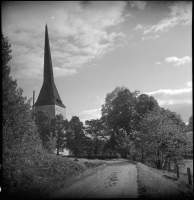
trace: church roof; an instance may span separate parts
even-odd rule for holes
[[[47,26],[46,24],[45,31],[45,39],[44,58],[44,77],[43,84],[36,102],[35,105],[35,107],[39,106],[52,105],[57,105],[65,108],[65,106],[62,102],[58,92],[56,86],[54,82],[53,72],[51,56],[49,43],[49,39]]]

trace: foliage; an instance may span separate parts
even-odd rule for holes
[[[178,180],[173,176],[177,176],[174,173],[170,174],[165,171],[152,168],[140,163],[136,163],[137,171],[137,177],[139,196],[141,198],[180,198],[189,197],[193,196],[192,191],[193,190],[189,189],[181,184],[182,185],[180,188],[179,184],[182,182],[178,179]],[[172,179],[171,180],[166,178],[164,177],[168,177]]]
[[[56,115],[54,119],[52,119],[51,124],[51,129],[53,134],[53,137],[57,138],[56,139],[56,145],[57,151],[57,155],[59,155],[59,151],[64,149],[66,144],[65,139],[66,130],[67,131],[69,126],[68,124],[68,120],[64,120],[62,115],[60,114],[61,115]]]
[[[111,150],[116,153],[117,150],[115,149],[116,141],[116,136],[121,129],[129,135],[129,140],[130,138],[132,143],[132,141],[134,133],[140,129],[140,123],[144,116],[153,110],[159,107],[157,102],[154,98],[149,96],[145,94],[140,94],[140,92],[136,90],[135,92],[131,92],[125,87],[116,87],[112,92],[107,94],[104,105],[102,105],[101,114],[102,112],[102,118],[101,118],[104,125],[109,136],[109,140],[107,144],[105,145],[105,149],[107,149]],[[125,142],[128,143],[128,138],[124,138]],[[134,147],[132,144],[131,148]],[[118,138],[117,141],[119,141]]]
[[[138,132],[139,128],[139,125],[141,121],[142,118],[147,114],[160,106],[158,105],[157,101],[151,96],[146,95],[148,94],[141,94],[139,95],[138,95],[136,103],[136,112],[139,114],[137,114],[135,119],[136,123],[136,129]]]
[[[86,134],[83,139],[82,142],[82,152],[83,156],[85,156],[90,157],[94,155],[94,150],[92,138],[87,136],[87,134]]]
[[[83,151],[83,147],[82,145],[85,139],[84,128],[83,124],[77,116],[73,116],[69,122],[69,129],[66,134],[66,144],[67,148],[71,150],[75,156],[80,155]]]
[[[49,151],[50,152],[54,152],[55,146],[54,134],[52,133],[51,128],[51,118],[48,112],[39,110],[39,111],[35,113],[35,122],[37,126],[38,130],[42,143],[43,148]]]
[[[126,131],[125,131],[122,129],[120,129],[117,134],[115,134],[116,149],[117,151],[121,156],[126,158],[131,152],[131,151],[133,147],[133,143],[130,139],[130,137],[131,136],[127,135]]]
[[[182,128],[182,122],[179,117],[175,116],[171,111],[162,109],[156,109],[151,112],[141,121],[140,128],[139,141],[136,143],[140,143],[140,149],[144,148],[144,152],[145,159],[149,162],[153,163],[156,167],[160,169],[166,165],[167,161],[176,161],[181,158],[181,157],[187,150],[188,146],[186,134]],[[179,121],[179,124],[176,122]],[[173,119],[172,117],[173,114]]]
[[[92,144],[89,146],[91,146],[93,151],[92,152],[95,156],[99,155],[100,152],[102,152],[103,144],[104,139],[103,128],[101,120],[97,119],[94,119],[90,120],[86,120],[85,125],[86,123],[86,133],[91,139]]]
[[[2,122],[3,128],[3,158],[6,163],[10,159],[12,160],[22,153],[26,152],[27,150],[24,141],[28,143],[29,141],[29,148],[28,146],[29,151],[31,150],[32,142],[35,140],[34,148],[38,148],[39,143],[35,125],[32,120],[30,108],[31,108],[30,103],[31,100],[26,101],[26,97],[23,97],[22,94],[23,90],[21,88],[17,88],[17,81],[11,79],[10,72],[11,68],[8,64],[11,58],[11,46],[8,41],[8,39],[2,35],[2,90],[3,118]]]
[[[135,107],[135,98],[133,94],[127,89],[125,89],[117,92],[117,96],[111,101],[107,107],[103,106],[102,111],[103,114],[105,107],[107,112],[106,122],[110,128],[114,129],[115,130],[123,128],[127,133],[128,134],[129,134],[133,131],[134,127],[133,119],[136,114]]]
[[[187,127],[187,131],[189,132],[193,132],[193,114],[189,119]]]
[[[27,100],[27,98],[22,96],[23,91],[21,88],[17,88],[17,81],[12,79],[10,72],[11,68],[8,64],[11,58],[11,46],[8,41],[8,39],[2,35],[2,95],[3,115],[2,126],[3,124],[2,131],[3,155],[3,190],[5,190],[9,193],[20,189],[16,186],[23,180],[20,180],[18,174],[21,168],[17,164],[21,159],[25,160],[35,154],[42,151],[41,146],[41,142],[37,130],[36,126],[32,118],[30,102],[32,100]]]

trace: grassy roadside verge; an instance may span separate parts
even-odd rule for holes
[[[192,189],[187,185],[184,181],[173,178],[172,174],[171,173],[171,177],[168,172],[166,172],[149,167],[141,163],[136,163],[138,174],[137,176],[138,188],[139,197],[150,198],[169,198],[192,197],[193,195]]]
[[[103,161],[95,160],[90,161],[85,159],[78,161],[74,161],[74,159],[67,158],[46,153],[38,152],[30,156],[22,157],[14,162],[14,164],[8,164],[3,167],[3,190],[7,197],[26,197],[30,198],[45,197],[49,196],[51,193],[61,189],[62,188],[69,185],[85,176],[87,176],[94,172],[95,168],[101,166],[105,164]]]

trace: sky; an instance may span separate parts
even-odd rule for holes
[[[55,83],[62,101],[66,107],[66,117],[69,121],[73,116],[78,116],[81,121],[100,118],[101,116],[101,107],[105,102],[106,95],[111,92],[118,86],[126,86],[132,93],[136,90],[154,97],[162,108],[168,109],[180,115],[186,124],[192,113],[192,1],[93,1],[62,1],[58,2],[54,1],[20,1],[8,1],[2,3],[1,9],[2,23],[2,31],[4,36],[8,37],[12,50],[12,58],[9,63],[11,67],[11,75],[13,79],[17,79],[18,87],[23,88],[23,95],[30,99],[33,95],[34,89],[36,101],[43,83],[44,47],[45,26],[47,22]]]

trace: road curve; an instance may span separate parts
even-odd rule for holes
[[[135,165],[131,163],[124,161],[109,161],[107,167],[103,170],[99,171],[96,173],[82,180],[77,182],[74,184],[51,195],[51,197],[60,198],[116,198],[136,198],[138,197],[137,188],[137,170]]]

